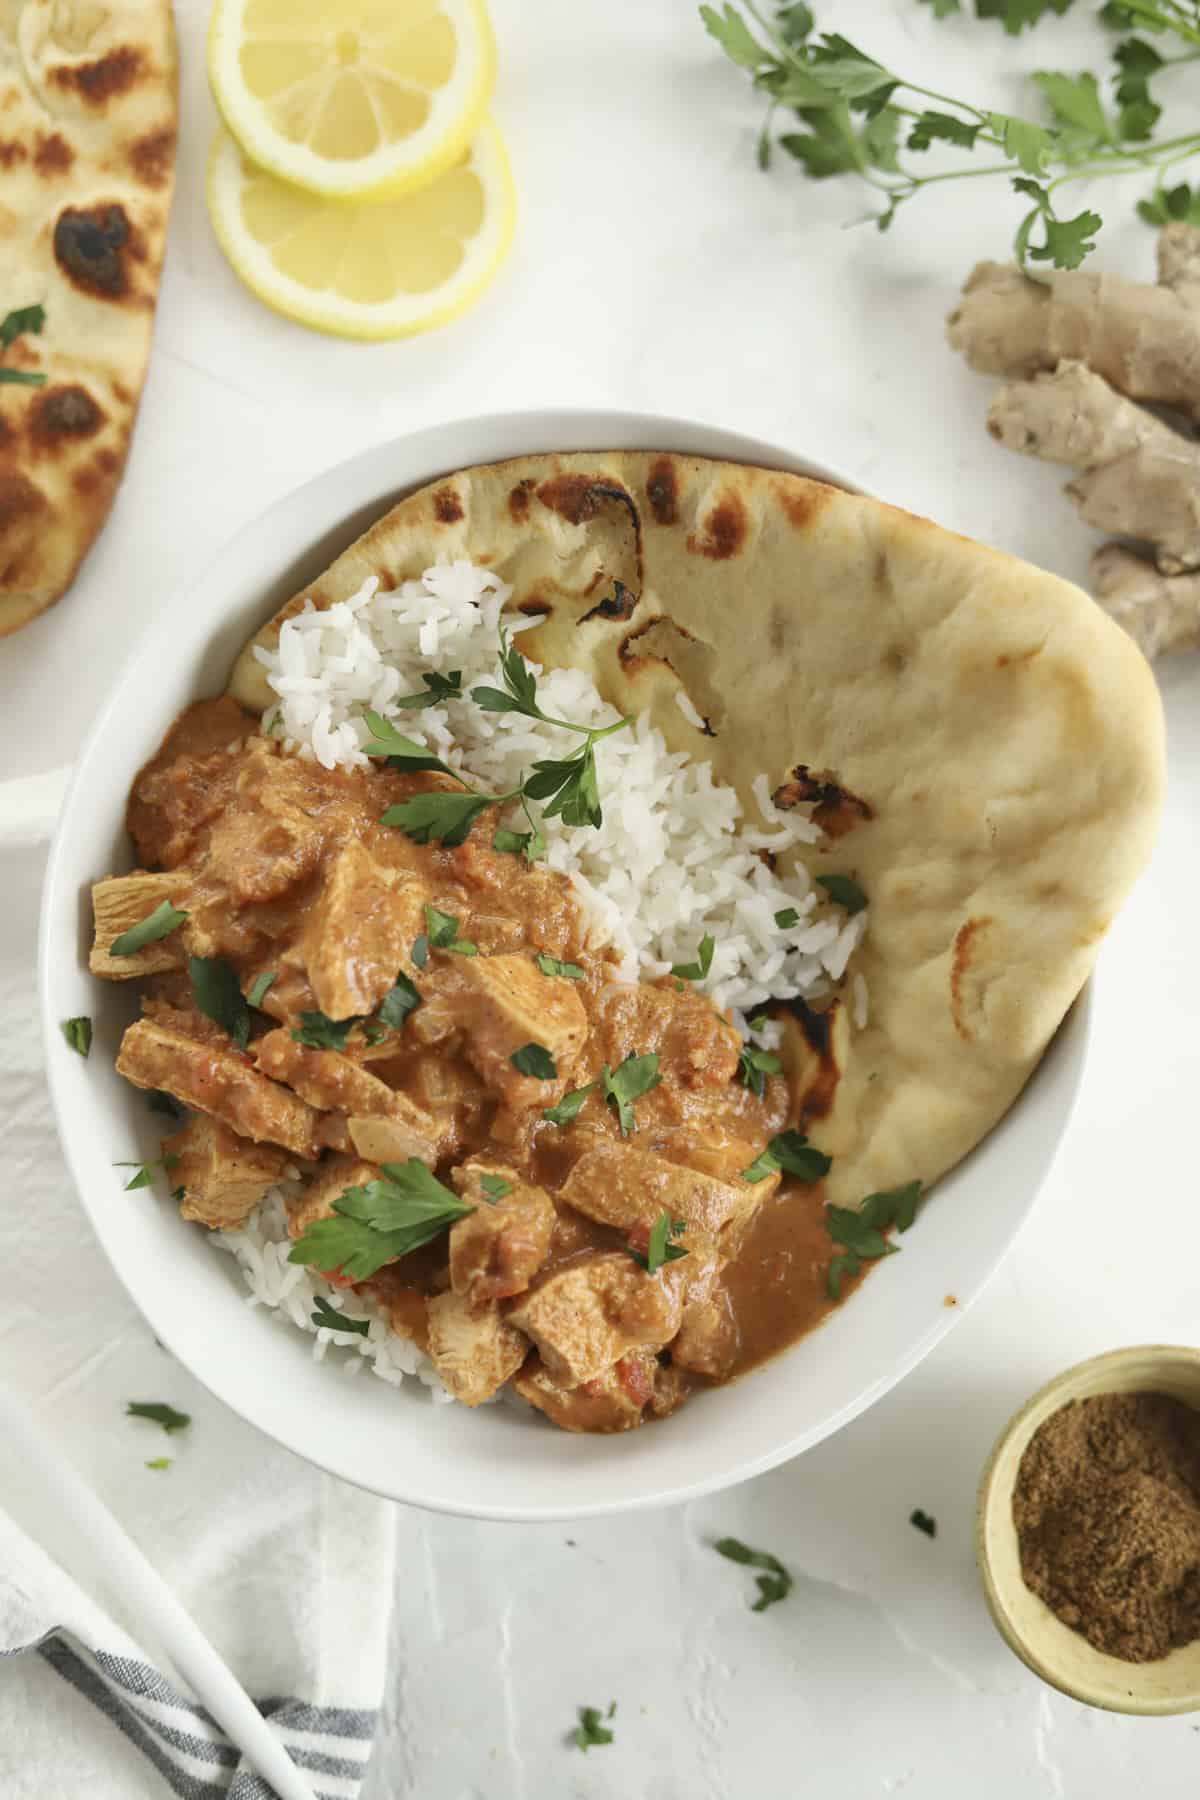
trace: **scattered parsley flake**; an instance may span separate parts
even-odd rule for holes
[[[129,1402],[126,1407],[126,1416],[136,1417],[160,1425],[166,1433],[171,1434],[181,1431],[191,1424],[191,1416],[178,1410],[165,1403]]]
[[[313,1222],[291,1248],[289,1261],[327,1271],[339,1270],[352,1282],[365,1281],[385,1264],[431,1241],[456,1221],[475,1210],[452,1193],[415,1157],[403,1164],[381,1164],[381,1177],[362,1186],[349,1187],[333,1203],[333,1214]]]
[[[535,1042],[529,1042],[511,1054],[509,1059],[512,1065],[522,1074],[541,1081],[557,1079],[557,1068],[551,1052],[545,1047]]]
[[[673,965],[671,971],[672,975],[679,979],[689,981],[701,981],[707,976],[711,968],[715,947],[715,941],[711,935],[705,933],[700,942],[697,959],[693,963]]]
[[[827,1275],[827,1291],[832,1299],[840,1299],[843,1278],[859,1274],[863,1262],[898,1253],[900,1248],[884,1235],[892,1227],[902,1233],[910,1229],[915,1219],[922,1192],[922,1181],[914,1180],[894,1190],[875,1193],[866,1197],[858,1209],[825,1206],[826,1228],[833,1242],[842,1247],[842,1253],[833,1257]]]
[[[170,901],[164,900],[145,918],[119,935],[109,947],[109,955],[122,957],[135,954],[150,944],[166,937],[176,930],[188,917],[188,911],[175,908]]]
[[[816,877],[817,884],[823,888],[834,902],[845,910],[852,917],[865,909],[868,903],[867,896],[855,881],[849,877],[838,874],[830,874]]]
[[[429,945],[435,948],[470,957],[478,955],[477,946],[472,942],[458,937],[458,919],[443,912],[427,903],[425,909]]]
[[[766,1090],[766,1076],[775,1075],[782,1073],[782,1059],[776,1054],[765,1050],[747,1041],[739,1050],[739,1075],[744,1085],[757,1097],[762,1098]]]
[[[266,971],[256,977],[246,997],[249,1005],[258,1009],[272,985],[278,980],[278,971]]]
[[[936,1538],[937,1532],[937,1520],[920,1508],[916,1508],[911,1514],[909,1522],[915,1528],[932,1539]]]
[[[291,1030],[291,1038],[300,1044],[310,1048],[344,1052],[348,1037],[359,1020],[355,1017],[336,1022],[320,1011],[300,1012],[301,1026]]]
[[[801,914],[794,906],[777,911],[774,916],[774,921],[777,927],[785,930],[792,929],[800,923]]]
[[[613,1072],[606,1063],[601,1070],[600,1082],[605,1098],[616,1110],[622,1136],[628,1136],[636,1129],[632,1103],[654,1089],[661,1081],[659,1070],[660,1058],[656,1053],[641,1056],[631,1055]]]
[[[766,1148],[752,1164],[741,1172],[743,1180],[756,1183],[777,1172],[786,1172],[801,1181],[810,1184],[819,1180],[829,1171],[832,1158],[809,1144],[807,1138],[797,1131],[788,1130],[772,1138]]]
[[[483,1173],[480,1176],[480,1186],[486,1198],[493,1204],[497,1203],[512,1191],[512,1183],[502,1177],[493,1174]]]
[[[79,1016],[60,1021],[60,1029],[65,1040],[69,1047],[86,1060],[89,1054],[93,1039],[93,1024],[89,1016]]]
[[[246,1051],[250,1032],[250,1012],[236,972],[226,959],[188,956],[188,968],[194,999],[199,1009],[229,1035],[241,1050]]]
[[[575,981],[585,979],[585,971],[583,967],[573,962],[563,961],[544,953],[538,953],[535,958],[536,965],[544,975]]]
[[[586,1099],[600,1084],[598,1078],[587,1085],[568,1092],[556,1106],[543,1110],[542,1117],[556,1126],[565,1127],[575,1121]]]
[[[614,1732],[603,1724],[604,1715],[600,1709],[593,1707],[579,1707],[578,1712],[579,1723],[572,1734],[573,1741],[578,1748],[585,1752],[590,1748],[611,1744],[614,1740]],[[614,1702],[607,1715],[610,1719],[616,1710]]]
[[[753,1549],[735,1538],[727,1537],[715,1541],[713,1547],[720,1555],[741,1565],[768,1572],[755,1578],[760,1597],[752,1605],[751,1610],[762,1613],[771,1605],[784,1600],[793,1588],[793,1579],[783,1563],[771,1553]]]
[[[164,1471],[169,1468],[172,1464],[173,1459],[168,1457],[160,1457],[146,1461],[145,1466],[148,1470],[159,1471]]]
[[[646,1254],[630,1246],[629,1253],[638,1264],[650,1275],[656,1274],[664,1264],[686,1257],[688,1253],[684,1248],[672,1241],[687,1230],[687,1220],[672,1220],[668,1211],[663,1210],[650,1227]]]
[[[377,1018],[380,1024],[389,1030],[401,1031],[408,1017],[422,1004],[422,995],[415,985],[403,972],[399,972],[390,991],[377,1009]]]
[[[314,1310],[310,1317],[315,1327],[368,1336],[370,1325],[369,1320],[350,1319],[336,1309],[322,1295],[316,1294],[314,1298]]]

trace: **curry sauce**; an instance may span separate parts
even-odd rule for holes
[[[212,1229],[237,1229],[272,1188],[284,1186],[295,1258],[374,1297],[395,1330],[421,1345],[456,1398],[477,1406],[508,1383],[556,1424],[577,1431],[622,1431],[671,1412],[698,1388],[724,1381],[793,1341],[829,1311],[820,1185],[783,1180],[763,1148],[804,1116],[806,1091],[828,1071],[765,1076],[757,1093],[741,1079],[738,1030],[686,980],[623,981],[566,875],[493,846],[485,823],[454,845],[422,842],[382,822],[388,807],[444,784],[443,774],[378,767],[330,770],[285,752],[227,697],[189,708],[134,784],[127,821],[142,867],[96,885],[95,973],[141,981],[142,1017],[125,1032],[117,1067],[136,1086],[172,1093],[191,1115],[166,1144],[184,1216]],[[158,907],[167,929],[149,939],[135,931]],[[410,1236],[428,1214],[428,1241],[388,1254]],[[319,1263],[320,1245],[356,1245],[356,1251]]]

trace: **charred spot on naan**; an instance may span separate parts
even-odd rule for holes
[[[448,484],[437,489],[433,496],[433,509],[435,520],[441,524],[454,524],[462,520],[465,515],[461,499],[456,489]]]
[[[91,437],[104,426],[106,415],[91,394],[82,385],[55,385],[42,391],[29,406],[28,431],[31,447],[37,455],[53,454],[61,451],[64,445]]]
[[[639,596],[618,579],[612,582],[612,593],[601,600],[588,612],[584,614],[579,622],[583,623],[596,618],[612,621],[629,621],[637,607]],[[603,580],[605,571],[599,570],[589,585],[588,593]]]
[[[613,584],[614,595],[622,588],[636,606],[643,587],[643,544],[641,515],[635,499],[623,484],[608,476],[581,473],[554,475],[536,487],[537,501],[573,526],[595,526],[588,539],[600,559],[599,576]],[[603,613],[592,607],[582,617],[629,618],[630,612]],[[509,491],[510,511],[516,502],[516,496],[526,490],[525,482]],[[594,571],[584,596],[592,592],[598,572]],[[605,539],[604,528],[611,523],[611,542]]]
[[[63,176],[70,171],[75,161],[75,152],[60,133],[53,132],[48,134],[38,133],[33,159],[36,172],[45,179]]]
[[[74,285],[89,295],[113,301],[125,299],[131,288],[130,263],[144,260],[137,235],[123,206],[114,202],[83,209],[67,207],[60,214],[54,228],[54,253],[57,263]]]
[[[129,147],[128,160],[137,178],[147,187],[160,189],[168,185],[173,175],[176,141],[176,131],[169,126],[145,134],[135,140]]]
[[[731,488],[721,492],[712,506],[697,519],[697,529],[688,535],[687,544],[688,552],[716,561],[724,561],[736,556],[746,544],[749,523],[746,507],[740,495]]]
[[[675,465],[671,458],[664,456],[655,460],[647,475],[646,488],[647,500],[655,522],[665,528],[678,524],[679,514],[678,476]]]
[[[48,70],[48,81],[64,93],[78,96],[92,109],[103,110],[111,100],[127,93],[139,82],[146,71],[146,58],[139,48],[121,46],[94,60],[82,63],[58,64]]]
[[[508,508],[510,516],[515,523],[523,523],[529,518],[532,497],[536,484],[532,478],[524,478],[510,490],[508,497]]]
[[[875,815],[873,806],[841,785],[830,771],[813,772],[806,764],[799,764],[793,769],[790,779],[775,790],[771,797],[775,806],[784,812],[804,804],[813,804],[813,820],[830,839],[842,837],[857,825],[872,820]]]
[[[0,140],[0,171],[7,172],[28,159],[28,150],[25,144],[17,138],[13,140]]]

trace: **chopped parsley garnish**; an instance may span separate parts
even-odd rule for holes
[[[428,942],[432,947],[470,957],[478,955],[477,946],[472,942],[458,937],[458,919],[441,911],[426,903],[425,914],[427,924]]]
[[[551,1052],[545,1047],[535,1042],[529,1042],[511,1054],[509,1059],[512,1065],[522,1074],[541,1081],[557,1079],[557,1068]]]
[[[424,844],[437,840],[451,848],[464,843],[478,817],[497,803],[497,797],[477,794],[467,790],[459,793],[437,791],[422,793],[388,808],[382,815],[382,823],[402,829],[414,842]]]
[[[832,1299],[840,1298],[843,1278],[858,1275],[863,1262],[898,1253],[900,1248],[884,1235],[892,1226],[902,1233],[908,1231],[914,1222],[922,1191],[922,1181],[914,1180],[894,1190],[870,1194],[858,1209],[826,1205],[826,1229],[834,1243],[842,1246],[842,1253],[833,1257],[827,1275],[827,1291]]]
[[[633,1102],[648,1093],[660,1083],[659,1056],[654,1053],[640,1056],[630,1056],[613,1072],[606,1063],[601,1072],[600,1081],[606,1099],[616,1110],[622,1135],[627,1136],[636,1129],[633,1111]]]
[[[580,1088],[568,1092],[556,1106],[543,1110],[542,1118],[560,1127],[565,1127],[575,1121],[586,1099],[600,1085],[598,1079]]]
[[[572,1734],[573,1741],[578,1748],[585,1752],[590,1748],[611,1744],[614,1740],[614,1732],[602,1723],[605,1717],[613,1718],[617,1707],[614,1700],[605,1715],[600,1709],[593,1707],[579,1707],[578,1712],[579,1723]]]
[[[172,1191],[170,1198],[175,1203],[180,1205],[186,1197],[186,1186],[179,1186]]]
[[[389,1030],[400,1031],[411,1014],[422,1002],[422,997],[415,984],[401,971],[397,975],[394,985],[377,1010],[378,1021]]]
[[[176,930],[188,917],[187,911],[178,909],[165,899],[145,918],[119,935],[108,948],[111,956],[127,956],[135,954],[150,944],[166,937]]]
[[[715,941],[711,935],[705,933],[699,944],[697,960],[691,963],[673,965],[670,973],[678,979],[692,981],[702,981],[708,974],[711,967],[715,948]]]
[[[255,978],[247,995],[248,1004],[252,1007],[259,1008],[272,985],[278,980],[278,971],[266,971]]]
[[[686,1257],[688,1253],[684,1248],[672,1241],[687,1230],[687,1220],[672,1220],[669,1213],[664,1209],[650,1226],[646,1254],[642,1253],[631,1245],[628,1252],[646,1272],[653,1275],[666,1263]]]
[[[716,1541],[713,1547],[721,1555],[734,1562],[768,1572],[756,1577],[759,1599],[752,1603],[751,1610],[763,1613],[770,1605],[784,1600],[793,1587],[793,1580],[784,1564],[771,1553],[752,1549],[735,1538],[727,1537]]]
[[[480,1186],[485,1196],[491,1204],[496,1204],[512,1191],[512,1183],[500,1176],[485,1173],[480,1175]]]
[[[782,1073],[782,1062],[779,1056],[748,1042],[742,1045],[739,1054],[739,1075],[745,1086],[757,1097],[763,1097],[766,1089],[766,1076]]]
[[[362,1186],[349,1187],[333,1203],[333,1216],[316,1220],[294,1244],[289,1255],[290,1262],[338,1271],[353,1282],[366,1280],[385,1264],[431,1241],[456,1221],[475,1210],[442,1185],[424,1164],[412,1157],[405,1164],[383,1163],[381,1177]]]
[[[355,1017],[339,1021],[332,1020],[321,1011],[300,1012],[301,1026],[291,1030],[291,1037],[299,1044],[312,1048],[343,1052],[350,1034],[359,1020]]]
[[[818,885],[824,888],[834,902],[852,916],[864,910],[868,904],[867,896],[859,885],[851,878],[840,874],[830,874],[816,877]]]
[[[191,1425],[191,1416],[177,1410],[165,1403],[153,1403],[129,1402],[126,1408],[126,1415],[143,1419],[159,1425],[169,1434],[181,1431]]]
[[[0,322],[0,350],[7,349],[19,336],[27,334],[39,335],[43,330],[46,317],[45,310],[39,303],[30,306],[11,310]]]
[[[801,916],[797,909],[790,907],[775,912],[774,919],[776,926],[782,929],[791,929],[799,924]]]
[[[428,964],[429,950],[429,940],[426,934],[421,934],[414,940],[411,951],[411,959],[415,967],[422,969]]]
[[[937,1535],[937,1520],[920,1508],[916,1508],[910,1515],[910,1524],[925,1535],[932,1539]]]
[[[462,670],[454,670],[444,675],[435,671],[423,672],[422,679],[425,685],[424,691],[400,697],[390,702],[396,709],[419,710],[447,700],[464,698],[462,690]]]
[[[559,960],[545,953],[538,953],[535,958],[536,965],[543,974],[549,977],[556,977],[573,981],[585,979],[585,971],[582,966],[572,962]]]
[[[112,1166],[119,1168],[131,1168],[138,1172],[125,1184],[125,1192],[151,1187],[154,1170],[161,1168],[166,1172],[176,1166],[179,1160],[179,1156],[169,1152],[161,1158],[142,1161],[117,1161]]]
[[[32,387],[40,387],[45,385],[48,378],[45,373],[22,370],[0,365],[0,384],[21,385]]]
[[[152,1090],[147,1095],[150,1111],[177,1120],[183,1116],[185,1109],[173,1095],[161,1090]]]
[[[88,1057],[93,1039],[93,1026],[90,1017],[80,1016],[60,1021],[60,1029],[68,1046],[85,1059]]]
[[[148,1470],[159,1471],[164,1471],[170,1467],[173,1459],[166,1457],[160,1457],[146,1461],[145,1466]]]
[[[817,1182],[827,1173],[831,1165],[831,1158],[810,1145],[805,1135],[790,1129],[772,1138],[763,1152],[749,1167],[741,1171],[742,1178],[751,1183],[756,1183],[777,1172],[785,1172],[806,1183]]]
[[[199,1009],[229,1035],[241,1050],[245,1051],[249,1040],[250,1014],[236,971],[225,959],[188,956],[188,967],[194,998]]]
[[[369,1334],[369,1320],[349,1319],[336,1309],[320,1294],[314,1296],[314,1310],[311,1316],[311,1322],[318,1327],[365,1336]]]
[[[376,1020],[366,1019],[362,1026],[364,1038],[367,1045],[373,1047],[384,1041],[390,1034],[388,1027]]]

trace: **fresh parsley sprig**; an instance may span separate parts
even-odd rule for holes
[[[818,33],[814,13],[807,4],[762,5],[756,0],[700,6],[703,24],[733,62],[748,73],[768,107],[757,145],[759,166],[767,169],[777,148],[794,158],[814,180],[853,173],[878,194],[877,228],[889,230],[900,207],[940,182],[1003,176],[1028,204],[1015,235],[1019,263],[1074,269],[1093,251],[1103,218],[1089,208],[1064,217],[1056,199],[1067,184],[1101,175],[1149,170],[1158,176],[1152,208],[1166,207],[1164,177],[1181,160],[1200,151],[1200,131],[1158,141],[1152,136],[1161,112],[1150,82],[1200,54],[1200,14],[1193,0],[1122,0],[1103,9],[1106,24],[1173,34],[1186,46],[1183,55],[1167,58],[1143,38],[1125,39],[1115,47],[1107,94],[1094,74],[1042,71],[1034,77],[1050,117],[1043,123],[936,91],[882,64],[838,33]],[[1065,12],[1074,0],[976,0],[978,17],[999,19],[1013,33],[1050,11]],[[927,174],[915,161],[934,146],[968,153],[970,160]],[[778,113],[789,114],[803,127],[774,135],[773,126]],[[931,0],[938,19],[962,10],[957,0]]]
[[[643,1056],[631,1055],[614,1072],[608,1064],[604,1064],[599,1075],[586,1085],[568,1092],[557,1105],[543,1111],[543,1118],[562,1129],[575,1122],[588,1096],[599,1089],[616,1112],[622,1136],[629,1136],[636,1128],[632,1103],[657,1087],[661,1080],[658,1054],[651,1053]]]
[[[808,1185],[821,1179],[830,1170],[832,1158],[809,1144],[806,1136],[794,1130],[789,1130],[774,1136],[753,1163],[741,1171],[742,1179],[754,1185],[775,1173],[786,1172]]]
[[[405,1164],[381,1164],[381,1177],[361,1186],[348,1187],[333,1203],[333,1215],[314,1221],[290,1249],[289,1261],[326,1270],[339,1270],[351,1282],[365,1281],[385,1264],[425,1244],[474,1210],[438,1181],[424,1164],[412,1157]]]
[[[780,1057],[759,1047],[751,1041],[746,1041],[739,1051],[739,1076],[743,1083],[756,1097],[761,1098],[766,1094],[766,1077],[781,1074],[783,1065]]]
[[[647,1273],[653,1275],[667,1263],[686,1257],[689,1252],[673,1241],[687,1230],[687,1220],[673,1220],[668,1211],[663,1210],[649,1227],[646,1249],[644,1253],[631,1242],[628,1247],[629,1254]]]

